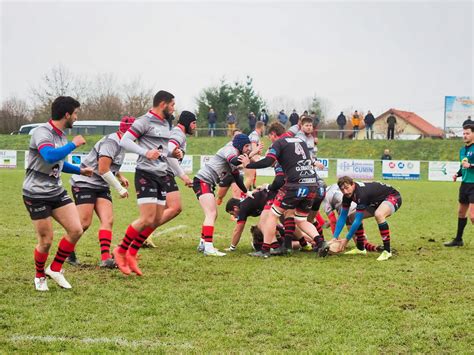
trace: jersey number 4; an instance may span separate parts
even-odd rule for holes
[[[304,158],[302,159],[306,159],[306,155],[304,150],[300,143],[295,143],[295,154],[300,155]]]

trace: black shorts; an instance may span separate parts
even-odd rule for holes
[[[23,200],[32,220],[38,220],[47,218],[52,216],[52,211],[60,207],[64,206],[68,204],[73,203],[72,199],[68,196],[66,191],[63,191],[61,194],[55,197],[38,199],[29,197],[23,196]]]
[[[232,174],[227,174],[224,178],[219,181],[218,186],[221,187],[230,187],[235,181],[235,180]]]
[[[468,183],[462,182],[459,191],[459,203],[464,204],[469,204],[474,203],[474,183]]]
[[[215,185],[207,183],[208,182],[203,181],[198,178],[194,177],[193,182],[193,190],[195,193],[198,200],[200,196],[207,193],[210,193],[214,195]]]
[[[318,211],[324,199],[326,194],[326,190],[325,187],[321,186],[317,187],[316,197],[314,199],[311,208],[312,211]]]
[[[71,187],[71,188],[75,204],[77,205],[86,204],[95,204],[98,198],[106,199],[112,202],[111,193],[109,189],[97,189],[85,188],[75,186]]]
[[[172,192],[179,191],[179,189],[174,176],[170,175],[168,175],[164,177],[162,179],[165,185],[166,193],[170,193]]]
[[[274,201],[274,205],[278,207],[282,208],[286,210],[295,209],[298,214],[308,214],[313,204],[313,201],[317,194],[318,186],[285,187],[284,185],[279,191]]]
[[[390,194],[392,195],[388,195],[382,202],[371,204],[366,208],[366,210],[371,216],[375,215],[375,212],[380,205],[384,202],[389,202],[393,207],[393,213],[397,211],[401,207],[402,203],[402,199],[400,194]]]
[[[152,203],[160,205],[166,205],[166,177],[168,176],[159,177],[144,171],[140,170],[136,170],[135,177],[135,186],[137,197],[137,203],[139,204]]]

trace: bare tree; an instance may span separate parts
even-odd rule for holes
[[[117,81],[114,75],[109,73],[110,74],[102,74],[97,76],[93,81],[89,88],[89,92],[88,92],[81,111],[82,112],[81,117],[84,119],[107,120],[116,120],[120,119],[123,113],[123,106],[121,97],[117,89],[118,88]]]
[[[28,107],[25,101],[14,97],[4,100],[0,112],[0,134],[7,134],[18,130],[21,125],[30,123],[30,120]]]
[[[122,91],[123,93],[123,104],[124,114],[131,115],[136,117],[142,114],[151,107],[152,103],[153,91],[150,89],[143,86],[140,78],[136,78],[123,85]]]

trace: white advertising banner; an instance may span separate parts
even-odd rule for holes
[[[409,180],[420,180],[420,161],[390,160],[384,160],[382,163],[382,173],[383,179]]]
[[[459,170],[460,164],[459,162],[441,161],[430,161],[429,163],[428,180],[435,181],[452,181],[452,177]],[[459,178],[458,181],[462,181]]]
[[[136,162],[138,158],[138,155],[134,153],[126,153],[124,159],[123,163],[120,169],[120,172],[135,172]]]
[[[349,176],[353,178],[358,179],[370,180],[374,179],[374,160],[366,160],[344,159],[337,159],[337,177],[345,176]]]
[[[0,150],[0,168],[16,168],[17,162],[17,152],[14,150]]]
[[[200,168],[203,168],[206,164],[214,155],[201,155],[200,158]]]
[[[273,167],[267,167],[269,168],[257,169],[256,168],[257,176],[275,176],[275,172]]]
[[[84,158],[89,154],[87,153],[71,153],[68,157],[68,162],[74,165],[79,166]]]
[[[328,178],[329,164],[329,159],[323,158],[318,158],[317,160],[324,165],[324,168],[321,170],[318,169],[317,172],[318,176],[322,178]]]
[[[189,174],[193,172],[193,155],[185,155],[182,160],[181,165],[182,168],[186,174]]]

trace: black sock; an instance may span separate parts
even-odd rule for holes
[[[302,237],[299,239],[299,243],[301,247],[305,247],[308,243],[306,241],[304,237]]]
[[[458,241],[461,241],[463,235],[464,229],[467,223],[467,218],[458,218],[458,221],[457,234],[455,239]]]
[[[390,253],[391,252],[390,247],[390,232],[389,227],[387,222],[384,222],[378,225],[379,229],[382,239],[384,247],[384,250]]]

